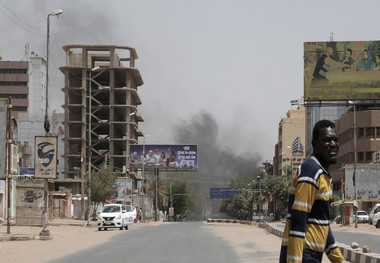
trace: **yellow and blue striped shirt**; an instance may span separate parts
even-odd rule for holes
[[[329,219],[329,209],[332,195],[331,184],[331,175],[320,164],[316,157],[313,156],[301,165],[295,173],[290,190],[287,218],[283,236],[280,259],[280,263],[291,262],[307,262],[312,259],[321,262],[324,251],[332,263],[344,262],[344,259],[336,244],[330,228]]]

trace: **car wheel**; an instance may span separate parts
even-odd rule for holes
[[[104,228],[105,231],[107,231],[107,228]]]
[[[101,231],[101,229],[102,228],[98,227],[98,231]]]
[[[125,228],[125,230],[128,230],[128,225],[126,225]]]
[[[380,228],[380,220],[378,220],[376,226],[376,228]]]

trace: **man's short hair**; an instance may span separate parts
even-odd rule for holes
[[[316,141],[318,139],[320,131],[320,129],[326,128],[328,127],[335,128],[335,124],[332,121],[328,120],[320,120],[314,125],[313,132],[313,138],[312,136],[313,141]]]
[[[350,52],[351,56],[352,54],[352,49],[348,48],[347,51]]]

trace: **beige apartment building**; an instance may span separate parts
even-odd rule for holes
[[[366,164],[380,165],[380,109],[379,105],[359,104],[356,107],[356,116],[357,138],[356,143],[357,161],[357,165]],[[354,112],[352,107],[349,111],[336,121],[336,129],[338,134],[340,147],[337,164],[329,168],[333,178],[333,188],[334,194],[341,196],[342,186],[344,186],[345,179],[345,165],[353,165],[355,161],[354,140]],[[375,202],[366,202],[361,204],[359,203],[359,208],[365,210],[369,209],[373,204]]]
[[[293,170],[297,168],[305,159],[304,147],[305,143],[305,106],[300,106],[296,109],[292,109],[287,112],[286,118],[281,119],[279,124],[278,137],[278,142],[275,148],[274,169],[274,174],[279,175],[285,174],[285,167],[292,167]]]

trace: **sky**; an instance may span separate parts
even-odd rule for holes
[[[275,145],[278,139],[278,124],[291,108],[290,101],[303,98],[303,42],[314,41],[328,41],[332,31],[334,41],[379,40],[380,33],[379,20],[380,1],[358,1],[349,0],[321,1],[297,0],[288,1],[276,0],[259,1],[253,0],[191,0],[129,0],[117,1],[83,0],[79,1],[67,0],[0,0],[0,44],[3,60],[23,60],[26,46],[29,42],[29,50],[41,55],[46,55],[46,37],[47,15],[58,8],[63,10],[62,16],[50,18],[50,33],[49,108],[62,112],[64,78],[58,68],[65,65],[65,56],[62,46],[76,44],[129,46],[135,48],[139,58],[136,63],[145,84],[138,89],[143,104],[137,108],[146,121],[139,126],[147,136],[146,144],[197,143],[196,138],[202,137],[205,145],[210,144],[219,146],[214,150],[254,160],[259,163],[273,158]],[[191,132],[194,127],[198,127],[199,134],[185,137],[186,131]],[[212,122],[211,129],[207,129],[207,122]]]

